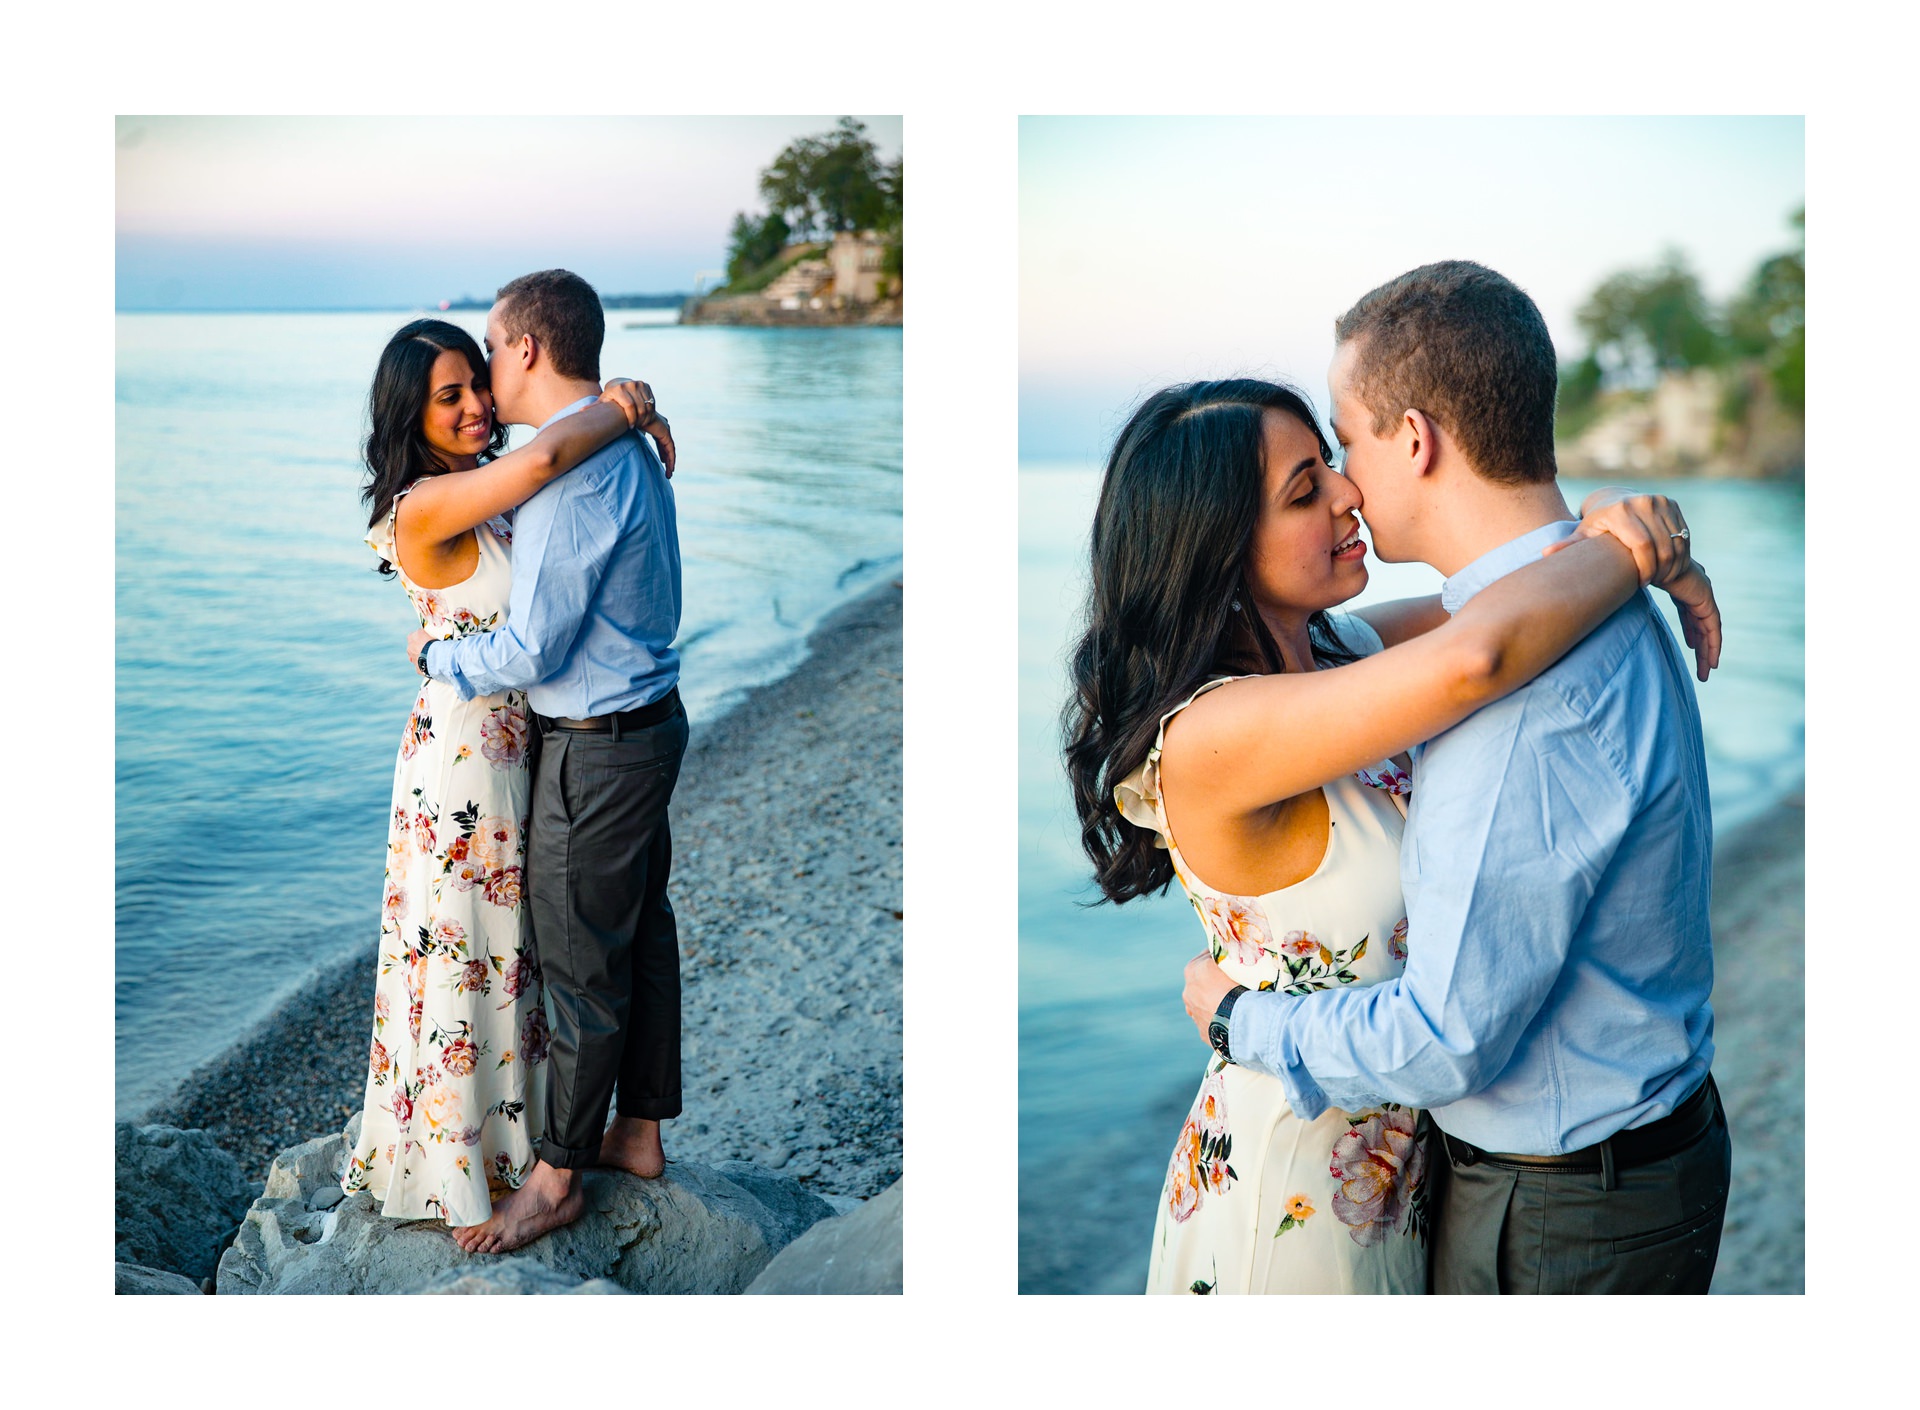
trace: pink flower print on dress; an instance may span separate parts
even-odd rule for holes
[[[1285,934],[1280,943],[1280,953],[1296,958],[1304,958],[1320,954],[1324,947],[1318,939],[1310,933],[1300,930],[1292,930]]]
[[[437,841],[434,819],[425,811],[417,811],[412,819],[413,845],[421,856],[431,856],[436,849]]]
[[[458,948],[464,943],[466,936],[465,929],[456,921],[450,918],[442,918],[433,925],[430,934],[435,949],[451,952]]]
[[[489,875],[488,868],[478,860],[468,858],[454,863],[449,875],[456,889],[460,891],[467,891],[486,883]]]
[[[1220,1195],[1227,1193],[1232,1172],[1224,1156],[1214,1155],[1205,1162],[1205,1174],[1208,1187],[1213,1194]]]
[[[372,1041],[370,1053],[370,1070],[376,1080],[383,1079],[390,1066],[390,1060],[386,1047],[376,1038]]]
[[[524,761],[528,730],[527,718],[524,711],[514,706],[503,706],[491,710],[480,725],[482,754],[494,768],[505,769],[520,765]]]
[[[1202,1180],[1199,1165],[1201,1134],[1195,1122],[1190,1119],[1183,1128],[1169,1167],[1168,1184],[1168,1211],[1176,1223],[1183,1223],[1194,1213],[1200,1202]]]
[[[1334,1142],[1329,1171],[1341,1183],[1331,1202],[1336,1219],[1349,1226],[1352,1240],[1361,1247],[1377,1245],[1398,1226],[1424,1176],[1424,1151],[1414,1136],[1415,1118],[1406,1110],[1379,1111],[1356,1123]]]
[[[1390,955],[1394,960],[1404,964],[1408,956],[1406,941],[1408,929],[1408,919],[1403,917],[1395,925],[1389,938],[1388,945]]]
[[[1196,1106],[1199,1127],[1204,1137],[1216,1139],[1227,1134],[1224,1073],[1212,1072],[1204,1080]]]
[[[406,892],[399,882],[389,879],[386,884],[383,902],[384,929],[391,928],[397,935],[408,911]]]
[[[537,967],[524,956],[519,956],[507,965],[503,975],[503,988],[505,996],[510,999],[518,997],[526,986],[537,978]]]
[[[403,1135],[409,1131],[413,1108],[413,1101],[404,1084],[400,1084],[395,1087],[390,1104],[390,1108],[396,1127]],[[389,1149],[389,1161],[392,1153]]]
[[[436,593],[422,590],[414,594],[416,608],[422,618],[423,626],[431,629],[443,624],[443,611],[441,601]]]
[[[1264,947],[1271,945],[1271,933],[1256,903],[1240,897],[1202,895],[1195,900],[1210,930],[1219,941],[1223,957],[1243,966],[1255,966],[1261,962]]]
[[[480,959],[471,959],[465,963],[455,986],[456,992],[468,992],[487,993],[489,985],[489,971],[487,963]]]
[[[522,898],[522,870],[515,865],[491,874],[487,880],[484,897],[487,902],[511,910],[519,905]]]
[[[1363,768],[1355,771],[1355,776],[1366,785],[1383,791],[1392,796],[1409,796],[1411,791],[1411,777],[1390,760],[1386,760],[1374,769]]]
[[[518,830],[511,819],[496,816],[479,819],[473,832],[470,847],[470,856],[491,871],[506,866],[515,858],[518,840]]]
[[[477,1048],[469,1038],[457,1037],[448,1041],[442,1049],[441,1060],[446,1070],[450,1075],[464,1077],[473,1074],[479,1056]]]

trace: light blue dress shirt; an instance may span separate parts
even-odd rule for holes
[[[1486,707],[1416,750],[1411,808],[1402,844],[1401,878],[1409,919],[1405,973],[1388,984],[1302,996],[1244,993],[1232,1013],[1229,1043],[1236,1062],[1280,1078],[1297,1113],[1311,1118],[1330,1106],[1351,1111],[1387,1101],[1428,1108],[1441,1130],[1494,1152],[1561,1155],[1669,1114],[1705,1077],[1712,1057],[1710,908],[1711,825],[1702,735],[1691,676],[1678,644],[1643,591],[1533,683]],[[1576,526],[1559,521],[1489,552],[1446,582],[1442,605],[1455,613],[1480,589],[1537,557]]]
[[[681,569],[673,491],[653,450],[640,436],[623,435],[541,489],[514,514],[511,589],[507,624],[493,632],[428,645],[428,674],[452,684],[463,698],[523,688],[535,713],[578,718],[633,709],[660,699],[677,683],[679,664],[673,645],[681,612]],[[540,429],[595,402],[588,396],[557,412]]]

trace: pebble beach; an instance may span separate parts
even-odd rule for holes
[[[711,723],[696,719],[671,810],[675,855],[670,889],[681,940],[684,1112],[664,1128],[668,1160],[747,1160],[791,1176],[823,1195],[868,1199],[900,1178],[902,1122],[901,583],[895,579],[838,609],[809,636],[807,657],[790,675],[758,689]],[[145,1121],[206,1130],[258,1181],[280,1150],[341,1128],[360,1105],[370,1021],[378,896],[367,897],[369,942],[363,955],[319,974],[268,1018],[143,1115]]]

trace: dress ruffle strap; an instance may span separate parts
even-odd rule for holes
[[[1206,682],[1185,699],[1162,716],[1154,745],[1143,763],[1114,787],[1115,806],[1125,820],[1154,833],[1156,847],[1167,849],[1170,834],[1161,802],[1159,771],[1166,726],[1173,717],[1208,691],[1235,680],[1250,678],[1246,676],[1223,676]]]

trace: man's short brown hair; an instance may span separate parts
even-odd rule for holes
[[[1553,437],[1557,379],[1556,355],[1543,318],[1530,296],[1500,274],[1470,261],[1445,261],[1419,267],[1371,291],[1335,321],[1336,342],[1356,344],[1352,387],[1373,415],[1372,433],[1385,436],[1408,408],[1424,412],[1452,437],[1475,469],[1487,479],[1510,484],[1551,481],[1556,473]]]
[[[599,381],[599,354],[604,339],[605,321],[599,296],[585,280],[565,269],[551,269],[523,275],[502,286],[496,294],[502,328],[511,341],[532,333],[557,373],[568,378]]]

